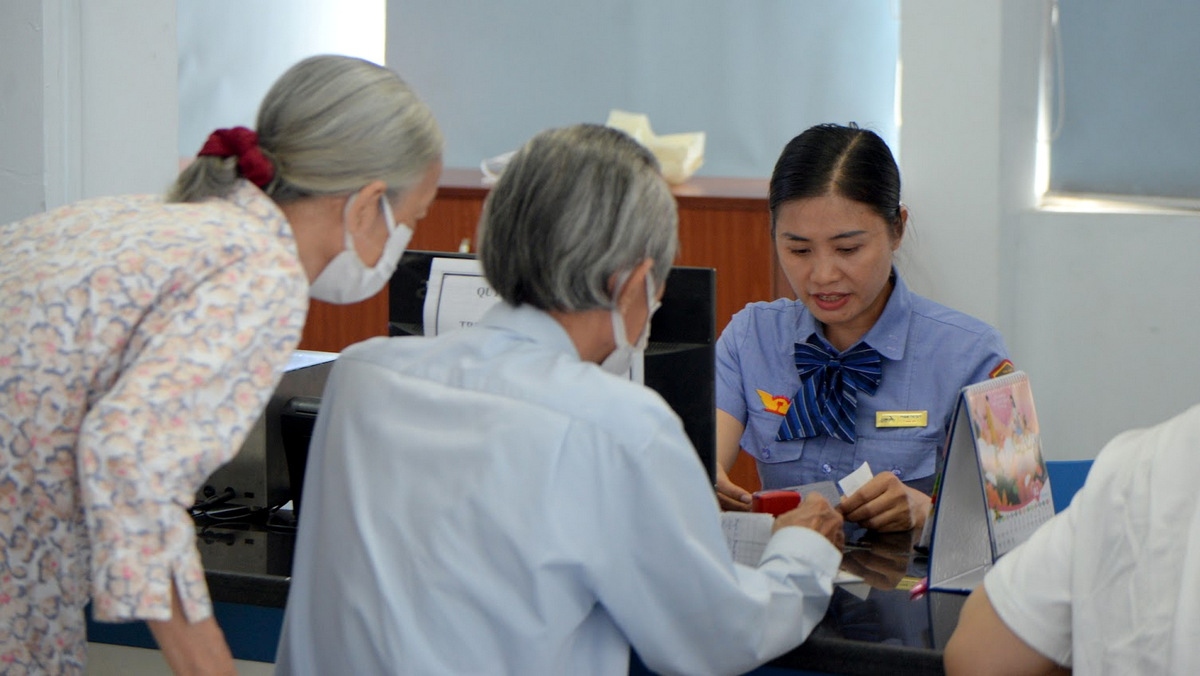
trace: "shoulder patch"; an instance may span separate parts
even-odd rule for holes
[[[1013,363],[1009,359],[1005,359],[989,372],[989,377],[994,378],[1014,372],[1015,370]]]

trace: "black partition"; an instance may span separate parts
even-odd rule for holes
[[[715,476],[716,447],[715,398],[716,271],[710,268],[675,266],[668,276],[661,307],[653,317],[650,340],[645,356],[644,383],[662,396],[682,420],[686,431],[712,481]],[[438,257],[473,258],[471,254],[422,251],[408,251],[403,256],[391,280],[389,290],[389,336],[423,335],[423,311],[428,279],[433,259]]]

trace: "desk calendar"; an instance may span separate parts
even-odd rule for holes
[[[941,472],[934,496],[930,550],[930,589],[968,592],[980,583],[993,562],[1029,537],[1039,526],[1054,515],[1050,482],[1041,450],[1039,427],[1028,375],[1021,371],[962,388],[943,457]]]

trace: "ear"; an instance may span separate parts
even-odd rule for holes
[[[654,259],[647,257],[634,268],[625,282],[616,301],[618,310],[623,311],[635,303],[644,302],[645,290],[645,277],[654,268]],[[619,275],[614,275],[610,282],[613,287],[618,280]]]
[[[369,183],[358,191],[347,198],[348,206],[346,213],[347,228],[352,235],[359,236],[369,231],[379,218],[382,218],[379,199],[386,194],[387,186],[383,181],[377,180]]]
[[[909,215],[909,211],[906,205],[902,203],[900,205],[896,236],[892,243],[892,250],[894,251],[898,249],[903,238],[906,233],[907,222]]]

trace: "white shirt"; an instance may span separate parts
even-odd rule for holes
[[[1109,443],[1095,461],[1086,482],[1069,507],[1040,528],[1026,543],[999,560],[985,579],[986,591],[999,616],[1020,638],[1047,657],[1073,668],[1075,674],[1200,674],[1200,504],[1195,483],[1200,472],[1200,405],[1157,427],[1126,432]]]
[[[666,673],[741,673],[800,644],[825,613],[841,553],[815,531],[786,527],[774,535],[757,569],[734,564],[720,529],[718,508],[706,475],[676,416],[656,393],[583,362],[562,326],[542,311],[500,303],[477,326],[431,338],[374,339],[344,351],[330,376],[310,451],[289,601],[278,656],[278,673],[525,674],[627,674],[630,643],[651,669]]]

